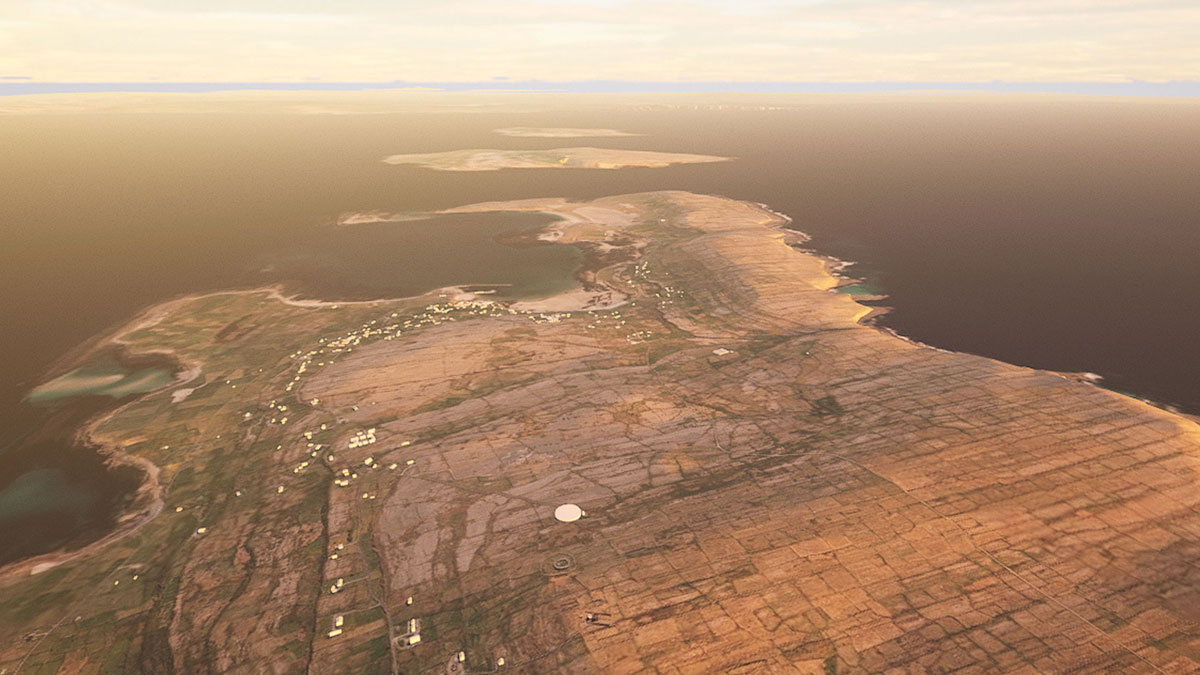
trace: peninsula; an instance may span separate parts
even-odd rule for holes
[[[550,308],[497,302],[456,288],[413,298],[365,303],[291,303],[269,291],[208,294],[171,302],[120,334],[129,350],[170,351],[202,370],[182,399],[165,389],[136,400],[87,431],[94,442],[157,465],[166,507],[134,533],[48,570],[31,559],[0,576],[0,672],[452,672],[743,672],[1152,671],[1185,672],[1200,668],[1200,600],[1194,572],[1200,517],[1200,428],[1191,420],[1064,376],[917,345],[859,323],[869,309],[838,292],[824,260],[799,250],[782,217],[758,205],[687,192],[653,192],[582,201],[543,199],[475,204],[448,212],[539,211],[560,217],[541,232],[544,241],[585,248],[584,295]]]

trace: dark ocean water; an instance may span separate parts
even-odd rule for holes
[[[0,504],[26,503],[25,494],[61,494],[30,506],[52,534],[26,552],[104,529],[115,503],[115,481],[66,452],[28,451],[62,442],[79,412],[34,410],[21,401],[53,362],[81,342],[124,321],[149,304],[184,293],[293,280],[314,295],[399,295],[449,283],[511,283],[549,291],[575,259],[546,247],[516,251],[491,240],[499,231],[534,224],[537,218],[445,218],[436,226],[331,227],[341,213],[422,211],[487,200],[553,196],[582,198],[661,189],[684,189],[761,202],[792,217],[820,252],[859,263],[851,270],[885,292],[893,309],[880,323],[922,342],[1039,368],[1099,373],[1108,386],[1200,413],[1200,151],[1200,105],[1190,102],[914,98],[815,103],[788,110],[590,109],[551,113],[289,115],[269,113],[45,115],[0,117],[0,295],[0,453]],[[382,164],[384,155],[477,147],[542,148],[584,144],[735,156],[736,162],[620,171],[550,170],[450,173]],[[496,127],[519,126],[613,127],[646,136],[597,139],[511,138],[490,133]],[[396,273],[396,260],[421,258],[436,250],[439,265]],[[0,530],[17,522],[0,512]],[[450,239],[466,243],[456,257]]]

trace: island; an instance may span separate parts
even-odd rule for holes
[[[629,137],[642,135],[618,130],[599,128],[576,128],[554,127],[509,127],[495,130],[499,134],[516,137],[568,138],[583,137]]]
[[[860,322],[870,309],[839,292],[828,261],[801,249],[785,218],[760,205],[688,192],[649,192],[579,202],[556,198],[471,204],[447,212],[532,211],[559,217],[538,235],[544,245],[579,246],[587,253],[576,295],[507,303],[459,287],[412,298],[351,303],[299,302],[271,290],[202,294],[155,307],[116,334],[128,350],[171,354],[199,369],[182,398],[167,388],[141,396],[90,426],[85,435],[109,453],[153,463],[164,506],[131,531],[66,560],[30,558],[0,572],[0,672],[566,672],[916,672],[1095,669],[1182,672],[1200,667],[1200,601],[1195,568],[1200,517],[1200,428],[1194,421],[1069,377],[915,344]]]
[[[359,211],[342,213],[337,218],[334,224],[338,226],[345,226],[387,223],[398,223],[424,219],[429,217],[425,214],[413,213],[391,213],[384,211],[375,210],[373,211]]]
[[[546,150],[507,150],[473,149],[421,154],[396,154],[383,159],[385,163],[414,165],[439,171],[493,171],[503,169],[566,168],[615,169],[634,167],[649,167],[656,168],[679,164],[705,163],[727,161],[731,158],[707,155],[586,147],[575,147]]]

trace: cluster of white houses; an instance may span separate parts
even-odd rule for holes
[[[408,319],[398,320],[398,313],[390,314],[393,322],[380,326],[377,321],[370,321],[356,330],[334,339],[319,338],[317,349],[295,352],[289,355],[297,364],[292,377],[285,386],[285,392],[292,392],[310,368],[332,364],[337,357],[348,353],[368,339],[375,338],[390,340],[400,337],[403,332],[472,316],[491,317],[507,315],[525,315],[535,323],[557,323],[572,315],[568,313],[547,313],[518,310],[488,301],[476,300],[447,302],[431,305]],[[319,429],[302,432],[310,457],[292,468],[292,472],[297,475],[320,460],[331,466],[335,460],[332,450],[317,441],[316,435],[329,430],[333,422],[319,424]],[[376,427],[354,431],[347,441],[347,448],[353,450],[377,443]],[[285,425],[289,419],[289,405],[272,399],[268,405],[270,424]],[[408,621],[406,633],[398,638],[406,647],[421,643],[420,620],[413,618]],[[339,487],[347,487],[360,476],[356,470],[346,467],[334,472],[333,484]],[[607,318],[620,325],[626,324],[619,311],[614,311],[605,316],[591,310],[590,314],[594,321],[588,328],[594,328]],[[335,638],[343,634],[345,627],[345,615],[337,614],[327,634],[328,638]],[[345,577],[338,577],[328,586],[330,595],[340,593],[345,585]],[[363,460],[364,470],[378,470],[383,466],[371,455]],[[329,554],[329,560],[338,560],[346,544],[337,543]],[[584,515],[583,511],[572,505],[566,505],[578,510],[578,516],[572,511],[569,518],[557,512],[555,517],[569,522]],[[639,331],[629,337],[643,339],[649,336],[649,332]],[[465,652],[459,650],[454,659],[461,663],[466,661]],[[303,402],[315,408],[321,401],[315,397]],[[362,492],[363,499],[375,499],[375,493]],[[285,485],[279,484],[275,489],[276,494],[285,493]],[[200,526],[194,532],[204,536],[208,527]],[[395,471],[399,465],[393,462],[386,465],[387,470]],[[412,441],[406,439],[397,445],[401,448],[411,445]],[[245,412],[241,418],[247,421],[253,418],[253,413]],[[505,658],[496,659],[496,666],[505,666]],[[409,596],[405,605],[413,606],[413,597]],[[416,460],[408,459],[405,466],[413,466]],[[237,489],[234,496],[242,497],[242,489]],[[176,512],[182,512],[185,507],[177,505]],[[284,445],[278,444],[274,450],[281,451]]]

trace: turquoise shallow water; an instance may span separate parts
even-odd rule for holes
[[[24,401],[51,363],[85,340],[128,320],[152,303],[183,294],[292,281],[315,297],[396,296],[439,285],[496,283],[531,294],[553,291],[578,252],[551,246],[512,250],[493,239],[504,228],[531,226],[524,218],[452,219],[335,228],[338,217],[351,212],[414,213],[485,201],[560,196],[581,199],[661,189],[682,189],[759,202],[790,216],[820,253],[858,263],[846,273],[875,282],[893,309],[880,323],[922,342],[1044,369],[1099,372],[1109,386],[1200,412],[1200,360],[1194,355],[1200,317],[1200,253],[1200,195],[1193,177],[1200,174],[1200,121],[1191,104],[924,97],[894,100],[784,101],[785,109],[677,107],[602,107],[594,103],[542,112],[403,113],[374,115],[305,115],[230,111],[203,115],[167,114],[18,115],[0,118],[0,224],[0,318],[0,491],[31,471],[68,468],[81,487],[100,485],[107,505],[124,484],[107,481],[101,463],[62,449],[83,419],[115,401],[108,394],[150,386],[160,374],[68,382],[71,395],[34,407]],[[548,149],[576,142],[499,136],[493,129],[515,126],[608,127],[644,134],[578,144],[730,156],[736,161],[655,169],[440,172],[381,163],[385,155],[473,148]],[[13,551],[10,534],[46,534],[21,551],[35,550],[70,533],[104,532],[112,513],[103,505],[37,521],[0,520],[0,560]],[[54,493],[47,476],[31,483]]]
[[[860,282],[841,286],[836,288],[837,293],[860,296],[868,296],[881,295],[885,292],[879,287],[871,282]]]
[[[102,358],[75,369],[37,387],[30,391],[26,398],[30,403],[43,405],[83,396],[106,396],[112,398],[121,398],[134,394],[149,392],[170,384],[174,377],[172,371],[164,367],[126,368],[113,359]]]
[[[97,497],[58,468],[42,468],[27,472],[18,477],[0,492],[0,520],[35,518],[76,511],[93,506]]]

